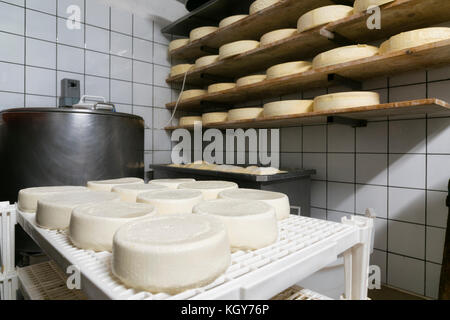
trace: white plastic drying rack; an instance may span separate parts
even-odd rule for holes
[[[65,232],[48,230],[37,227],[34,214],[17,211],[17,221],[31,237],[64,272],[70,266],[76,266],[80,272],[81,291],[90,299],[126,299],[147,300],[186,299],[228,299],[232,300],[269,299],[336,260],[342,253],[345,261],[346,285],[345,299],[367,299],[367,289],[370,251],[372,238],[373,219],[354,215],[349,219],[343,218],[342,223],[338,223],[293,215],[279,223],[279,240],[272,245],[255,251],[239,251],[232,254],[232,263],[226,272],[212,283],[204,287],[188,290],[173,296],[163,293],[153,294],[149,292],[127,288],[110,272],[111,253],[82,250],[73,246]]]

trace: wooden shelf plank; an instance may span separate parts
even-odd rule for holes
[[[354,80],[361,81],[365,79],[386,75],[390,75],[408,71],[441,66],[446,64],[450,64],[450,40],[445,40],[434,43],[427,44],[404,50],[357,60],[312,70],[302,73],[268,80],[258,83],[226,90],[193,98],[182,102],[178,106],[178,110],[199,110],[203,108],[202,101],[206,102],[228,104],[243,101],[248,101],[267,98],[297,92],[301,89],[308,89],[320,87],[329,86],[328,75],[334,74]],[[171,110],[175,105],[173,101],[165,106]]]
[[[216,128],[220,129],[235,128],[276,128],[298,126],[308,124],[326,124],[329,116],[338,116],[360,120],[379,120],[388,117],[402,117],[421,114],[436,115],[450,115],[450,104],[440,99],[431,98],[429,99],[423,99],[389,103],[370,106],[349,108],[330,111],[323,111],[313,112],[295,115],[271,117],[251,120],[233,121],[208,125],[204,128]],[[192,129],[192,127],[171,126],[164,129],[169,130],[173,130],[181,128],[188,129]]]

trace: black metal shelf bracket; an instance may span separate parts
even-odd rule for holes
[[[328,74],[328,81],[329,85],[332,84],[338,83],[350,88],[353,90],[362,90],[362,85],[361,81],[359,81],[342,76],[332,73],[334,74]]]
[[[355,42],[335,32],[330,31],[324,28],[321,28],[319,32],[321,36],[325,37],[326,38],[330,41],[334,42],[336,45],[340,46],[344,46],[351,45],[355,44]]]
[[[328,116],[327,119],[327,123],[330,124],[337,124],[348,125],[354,128],[361,127],[367,127],[367,120],[362,120],[350,118],[339,116]]]
[[[216,55],[219,53],[219,49],[210,47],[208,46],[201,46],[200,49],[202,51],[209,54]]]
[[[207,80],[210,80],[216,82],[234,82],[234,79],[232,78],[227,77],[223,76],[214,75],[205,73],[201,73],[200,76],[200,78]]]

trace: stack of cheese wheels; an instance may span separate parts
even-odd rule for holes
[[[135,203],[138,195],[144,193],[151,191],[160,191],[169,188],[166,186],[154,184],[131,184],[129,185],[120,185],[113,188],[111,192],[116,192],[120,197],[122,201],[128,202]]]
[[[121,227],[116,233],[113,240],[112,273],[128,286],[146,291],[173,294],[181,292],[191,288],[199,287],[209,284],[226,271],[230,264],[231,257],[227,232],[222,222],[216,218],[208,216],[192,215],[171,215],[154,217],[129,223]]]
[[[87,204],[76,207],[72,212],[69,228],[69,236],[74,245],[81,249],[99,251],[112,251],[113,236],[118,229],[125,224],[139,219],[148,218],[156,215],[156,211],[154,207],[148,204],[117,202],[101,202],[103,203]]]
[[[90,189],[96,191],[111,191],[115,186],[127,184],[144,184],[144,180],[140,178],[137,178],[131,177],[129,178],[123,178],[106,180],[94,181],[88,181],[87,186]]]
[[[263,112],[263,108],[255,107],[252,107],[248,108],[244,108],[232,109],[228,111],[228,121],[232,121],[247,120],[256,119],[262,116]]]
[[[297,29],[287,28],[289,29],[283,29],[272,31],[263,35],[260,40],[260,46],[265,46],[270,44],[281,40],[292,36],[297,33]]]
[[[181,117],[179,121],[179,125],[182,126],[192,126],[196,123],[202,124],[202,117],[200,116],[187,116],[185,117]]]
[[[379,50],[377,47],[368,45],[354,45],[337,48],[324,52],[316,56],[313,60],[313,67],[318,68],[337,64],[360,59],[370,57],[378,54]]]
[[[78,192],[58,193],[41,198],[38,202],[36,214],[36,223],[41,227],[48,229],[56,229],[61,230],[65,229],[69,226],[72,210],[76,207],[83,204],[95,203],[109,201],[115,201],[119,202],[120,200],[119,196],[115,193],[98,191],[94,191],[90,192]]]
[[[201,181],[191,182],[180,184],[178,188],[182,190],[186,189],[190,190],[201,191],[204,200],[208,200],[217,199],[220,192],[227,190],[237,189],[238,187],[237,183],[226,181],[217,181],[211,180],[213,181]]]
[[[373,105],[376,105],[380,103],[380,98],[378,93],[374,92],[355,91],[353,92],[345,92],[330,94],[319,96],[314,99],[314,111],[320,111],[340,109]]]
[[[269,245],[273,243],[277,240],[278,232],[277,220],[274,208],[263,202],[257,201],[222,199],[217,199],[203,202],[194,207],[193,213],[197,214],[214,216],[220,219],[224,224],[227,230],[231,248],[235,250],[255,250]]]
[[[193,29],[190,33],[190,40],[191,42],[204,37],[214,32],[218,29],[217,27],[209,26],[204,26],[206,27],[201,27]]]
[[[149,184],[151,184],[165,186],[171,189],[178,189],[178,186],[183,183],[190,182],[194,182],[195,180],[196,179],[188,178],[179,178],[177,179],[155,179],[150,181]]]
[[[257,200],[262,201],[274,208],[278,221],[289,217],[290,213],[290,206],[288,197],[282,193],[262,190],[250,189],[237,189],[235,190],[230,190],[224,191],[219,194],[219,198],[224,199],[249,200]]]
[[[312,66],[311,62],[305,61],[297,61],[295,62],[291,62],[279,64],[271,67],[267,70],[267,79],[270,79],[277,78],[289,75],[301,73],[309,70],[313,67]]]
[[[428,28],[419,29],[401,33],[391,37],[390,39],[382,43],[380,50],[381,54],[392,52],[426,44],[448,39],[450,39],[450,27],[432,27]]]
[[[209,94],[226,90],[231,89],[236,87],[236,84],[234,83],[215,83],[217,84],[213,84],[208,87],[208,92]]]
[[[279,101],[268,103],[264,105],[264,117],[282,116],[300,114],[313,111],[313,100],[285,100],[283,101]]]
[[[349,6],[341,5],[329,5],[312,10],[306,13],[299,18],[297,25],[298,32],[303,32],[314,28],[328,23],[334,21],[347,17],[353,13],[353,8]]]
[[[193,65],[191,64],[180,64],[173,66],[171,69],[170,76],[172,77],[183,74],[183,75],[192,68],[193,68]]]
[[[60,193],[89,191],[86,187],[72,186],[54,186],[52,187],[38,187],[23,189],[19,191],[18,198],[18,209],[23,212],[28,212],[32,213],[36,211],[37,205],[38,200],[49,195]]]
[[[199,203],[203,200],[202,192],[195,190],[166,189],[168,190],[154,191],[141,194],[137,196],[137,203],[147,203],[153,205],[156,209],[159,214],[188,214],[192,213],[192,207]]]
[[[395,1],[396,0],[355,0],[353,7],[355,12],[358,13],[366,11],[369,7],[376,6],[381,6],[381,5]]]
[[[195,69],[199,69],[200,68],[205,67],[214,63],[218,61],[219,60],[219,56],[217,55],[208,55],[210,56],[206,56],[198,58],[195,62]]]
[[[182,91],[180,100],[186,100],[190,99],[207,94],[207,91],[202,89],[192,89],[190,90]]]
[[[236,22],[241,20],[249,16],[244,14],[242,15],[236,15],[225,18],[221,20],[219,24],[219,28],[223,28],[235,23]]]
[[[236,85],[237,87],[249,85],[260,82],[266,80],[267,76],[265,74],[263,75],[253,75],[247,76],[240,78],[236,81]]]
[[[180,48],[188,44],[191,41],[188,39],[178,39],[171,41],[169,44],[169,53],[170,53],[175,50]]]
[[[254,14],[267,8],[268,7],[273,5],[279,2],[281,0],[255,0],[251,5],[249,9],[249,13],[252,14]]]
[[[202,124],[205,125],[213,123],[221,123],[226,121],[228,116],[228,113],[226,112],[211,112],[209,113],[204,113],[202,116]]]
[[[241,41],[237,41],[230,43],[222,45],[219,49],[219,60],[221,60],[235,56],[250,51],[259,47],[259,41],[253,40],[239,40]]]

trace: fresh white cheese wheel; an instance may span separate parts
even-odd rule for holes
[[[257,175],[272,175],[277,174],[283,172],[278,169],[273,167],[262,167],[250,166],[245,169],[246,173]]]
[[[217,123],[224,122],[227,120],[228,114],[227,112],[211,112],[209,113],[204,113],[202,116],[202,124],[205,125],[213,123]]]
[[[213,84],[208,87],[208,93],[213,93],[222,91],[234,88],[236,87],[236,84],[234,83],[215,83],[217,84]]]
[[[195,69],[205,67],[214,63],[218,61],[219,59],[219,55],[208,55],[210,56],[206,56],[198,58],[195,62]]]
[[[152,184],[165,186],[171,189],[178,189],[178,186],[183,183],[190,182],[194,182],[195,180],[196,179],[188,178],[179,178],[177,179],[155,179],[150,181],[149,184]]]
[[[20,190],[18,196],[18,207],[20,211],[25,212],[35,212],[37,208],[37,203],[40,198],[53,194],[60,193],[75,192],[80,191],[89,191],[86,187],[76,186],[53,186],[51,187],[36,187],[24,189]]]
[[[202,192],[195,190],[166,189],[168,190],[154,191],[140,194],[137,198],[137,203],[147,203],[153,205],[156,209],[159,214],[188,214],[192,213],[192,207],[199,203],[203,200]]]
[[[174,40],[169,43],[169,53],[188,44],[190,41],[190,40],[186,38],[187,39],[178,39]]]
[[[308,61],[298,61],[294,62],[291,62],[279,64],[271,67],[267,70],[267,79],[271,79],[285,76],[295,74],[301,73],[309,70],[312,68],[312,64]]]
[[[259,42],[254,40],[240,40],[242,41],[237,41],[222,45],[219,49],[219,60],[222,60],[228,58],[245,53],[246,52],[250,51],[259,47]]]
[[[228,121],[249,120],[255,119],[263,116],[263,108],[256,107],[252,107],[250,108],[244,108],[232,109],[228,111]]]
[[[253,75],[247,76],[240,78],[236,81],[236,85],[237,87],[249,85],[260,82],[266,80],[267,76],[265,74],[263,75]]]
[[[242,167],[231,165],[220,165],[216,167],[216,170],[222,172],[229,172],[242,173]]]
[[[112,251],[113,236],[118,229],[125,224],[139,219],[148,218],[156,215],[156,209],[152,206],[148,204],[119,202],[103,202],[101,203],[81,205],[74,208],[71,215],[68,235],[74,245],[79,248],[87,250],[102,251]]]
[[[193,29],[190,33],[190,40],[191,42],[204,37],[214,32],[219,28],[211,26],[207,26],[205,27],[201,27]]]
[[[179,75],[184,74],[192,68],[193,68],[193,65],[191,64],[180,64],[173,66],[171,69],[170,76],[173,77]]]
[[[219,218],[224,224],[227,230],[231,248],[236,250],[253,250],[265,247],[273,243],[277,240],[278,230],[276,215],[273,207],[261,201],[235,200],[229,199],[219,199],[202,202],[194,207],[193,214],[210,215]]]
[[[252,189],[237,189],[235,190],[228,190],[224,191],[219,194],[219,198],[224,199],[249,200],[257,200],[262,201],[274,208],[278,221],[289,217],[290,213],[290,206],[288,196],[282,193],[262,190]]]
[[[204,200],[208,200],[217,199],[219,193],[225,190],[237,189],[238,187],[237,183],[226,181],[217,181],[213,180],[211,181],[201,181],[191,182],[180,184],[178,188],[182,190],[186,189],[200,191],[202,192]]]
[[[334,21],[350,16],[353,12],[353,8],[349,6],[341,5],[329,5],[312,10],[306,13],[299,18],[297,25],[298,32],[302,32],[330,22]]]
[[[352,91],[354,92],[345,92],[330,94],[319,96],[314,99],[314,111],[322,111],[327,110],[342,109],[354,107],[359,107],[380,104],[380,98],[378,93],[374,92]]]
[[[187,116],[185,117],[181,117],[179,121],[179,126],[193,126],[196,122],[202,123],[202,117],[200,116]]]
[[[252,14],[254,14],[267,8],[268,7],[273,5],[279,2],[279,0],[256,0],[256,1],[252,3],[249,9],[249,13]]]
[[[221,20],[219,24],[219,28],[223,28],[235,23],[236,22],[241,20],[249,16],[244,14],[242,15],[236,15],[225,18]]]
[[[126,224],[117,231],[113,239],[112,271],[123,283],[130,287],[151,292],[162,292],[173,294],[192,288],[204,286],[215,280],[219,276],[229,267],[231,260],[230,248],[226,230],[222,222],[216,218],[208,216],[192,215],[176,215],[174,216],[159,216]]]
[[[187,90],[182,92],[181,95],[181,100],[185,100],[190,99],[207,94],[207,90],[199,89],[190,89],[192,90]]]
[[[264,117],[281,116],[299,114],[313,111],[313,100],[285,100],[283,101],[279,101],[268,103],[264,105]]]
[[[388,40],[382,43],[380,47],[380,54],[396,51],[409,48],[439,41],[443,40],[450,39],[450,28],[446,27],[434,27],[428,28],[419,29],[401,33],[393,36]]]
[[[369,7],[374,6],[381,6],[381,5],[395,1],[396,0],[355,0],[353,7],[354,7],[354,12],[358,13],[366,11]]]
[[[283,29],[272,31],[263,35],[260,40],[260,46],[265,46],[270,44],[281,40],[292,36],[297,33],[297,29],[287,28],[289,29]]]
[[[96,191],[111,191],[115,186],[127,184],[144,184],[144,180],[139,178],[129,177],[125,178],[113,179],[108,180],[92,181],[88,181],[87,186],[90,189]]]
[[[152,184],[131,184],[129,185],[120,185],[113,188],[112,191],[116,193],[120,196],[121,200],[127,202],[135,203],[138,195],[144,193],[152,191],[158,191],[163,190],[169,188],[167,186]]]
[[[360,59],[369,57],[377,55],[379,51],[378,47],[368,45],[364,45],[358,44],[359,45],[354,45],[337,48],[321,53],[313,59],[313,68],[318,68],[337,64]]]
[[[78,192],[60,193],[44,197],[38,200],[38,203],[36,213],[36,222],[40,227],[48,229],[56,229],[61,230],[65,229],[69,226],[72,210],[79,205],[96,203],[108,201],[115,201],[119,202],[120,200],[119,196],[115,193],[98,191],[94,191],[90,192]]]

